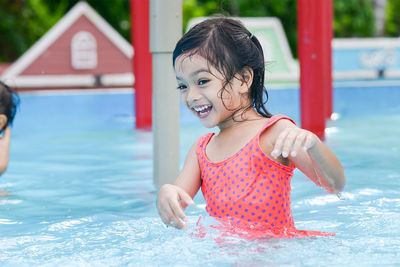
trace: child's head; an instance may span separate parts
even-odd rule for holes
[[[12,124],[19,102],[19,98],[17,94],[8,86],[2,82],[0,80],[0,133],[4,131],[4,130],[7,126]]]
[[[212,18],[204,21],[191,28],[178,42],[173,53],[173,62],[175,67],[176,59],[181,56],[190,57],[194,55],[198,55],[204,58],[208,63],[222,74],[224,82],[220,95],[226,90],[226,86],[231,83],[234,78],[249,82],[250,88],[247,94],[250,103],[245,109],[255,108],[258,113],[265,117],[270,117],[271,115],[266,109],[264,105],[268,97],[264,85],[264,78],[265,68],[263,50],[257,38],[252,34],[237,20],[226,18]],[[252,79],[248,81],[248,77],[244,77],[250,68],[252,75]]]

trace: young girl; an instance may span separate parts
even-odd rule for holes
[[[12,90],[7,85],[0,81],[0,142],[0,175],[6,170],[8,163],[9,156],[10,136],[10,126],[14,118],[19,100],[18,95]]]
[[[264,85],[264,55],[258,39],[245,28],[239,21],[227,18],[214,18],[203,21],[192,28],[179,40],[173,53],[173,63],[183,103],[201,122],[207,128],[218,126],[220,132],[207,134],[199,138],[189,151],[182,170],[174,184],[165,184],[159,190],[157,207],[162,220],[167,226],[171,225],[178,228],[184,228],[186,219],[183,209],[188,205],[194,205],[193,198],[201,187],[206,203],[206,210],[212,216],[241,228],[258,230],[274,236],[304,236],[325,234],[311,231],[300,231],[295,229],[290,204],[290,182],[295,166],[299,169],[318,185],[324,187],[329,193],[338,193],[344,188],[345,180],[343,168],[332,152],[311,132],[297,127],[290,118],[279,115],[272,116],[264,106],[267,97]]]

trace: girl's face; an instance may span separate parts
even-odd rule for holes
[[[226,85],[225,89],[221,91],[225,82],[223,75],[216,69],[208,63],[206,59],[196,54],[189,56],[183,54],[176,59],[175,66],[175,71],[178,85],[184,105],[197,116],[205,127],[210,128],[217,126],[221,129],[226,128],[237,122],[232,119],[235,111],[249,104],[247,95],[249,89],[246,83],[241,80],[237,77],[233,78],[230,83]]]

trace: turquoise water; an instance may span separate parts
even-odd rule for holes
[[[188,229],[183,231],[163,227],[155,207],[156,189],[152,183],[152,132],[133,130],[133,96],[130,92],[80,94],[73,92],[65,94],[21,94],[21,106],[12,131],[12,143],[9,169],[0,179],[0,189],[8,192],[8,196],[0,197],[0,266],[269,266],[376,266],[400,264],[400,121],[400,89],[393,87],[378,88],[336,88],[335,93],[335,111],[340,115],[337,120],[329,122],[326,142],[341,160],[347,174],[347,184],[341,200],[317,187],[299,172],[295,173],[292,185],[292,209],[297,228],[333,232],[337,236],[297,239],[277,239],[247,240],[225,235],[210,226],[218,223],[206,215],[204,201],[199,193],[195,199],[197,205],[186,210],[189,216]],[[269,109],[274,113],[284,113],[298,121],[298,90],[275,90],[270,92]],[[207,131],[188,112],[182,112],[181,145],[180,149],[183,156],[198,136]],[[199,225],[205,227],[205,237],[199,237],[197,223],[200,217]]]

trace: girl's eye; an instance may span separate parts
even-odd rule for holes
[[[186,86],[184,85],[178,85],[177,89],[180,90],[186,89]]]
[[[201,80],[197,83],[200,85],[203,85],[207,83],[208,82],[210,81],[208,80]]]

